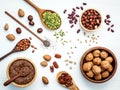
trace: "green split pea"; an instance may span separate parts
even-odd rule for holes
[[[42,16],[42,20],[44,24],[45,23],[48,28],[52,30],[55,30],[59,28],[61,24],[61,20],[60,16],[56,13],[55,12],[53,13],[49,11],[45,11]]]

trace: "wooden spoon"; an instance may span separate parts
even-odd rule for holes
[[[11,78],[4,83],[4,86],[7,86],[8,85],[16,79],[20,77],[26,77],[30,72],[29,68],[27,67],[22,67],[18,74],[15,76]]]
[[[50,46],[50,42],[47,40],[45,40],[36,35],[33,31],[32,33],[32,30],[31,30],[21,22],[8,12],[6,10],[5,13],[9,16],[19,24],[22,26],[28,31],[41,41],[45,47],[49,47]]]
[[[35,8],[39,15],[40,19],[42,23],[47,29],[51,30],[42,20],[42,14],[47,11],[48,11],[52,13],[57,13],[54,11],[50,10],[42,9],[37,6],[29,0],[24,0],[29,4],[34,8]]]
[[[12,50],[8,53],[0,58],[0,61],[4,59],[6,57],[13,53],[17,52],[24,51],[29,48],[31,44],[30,40],[26,39],[21,39],[23,40],[20,40]]]
[[[67,87],[63,84],[60,84],[63,86],[67,88],[69,88],[69,90],[80,90],[75,83],[75,82],[72,77],[72,82],[73,84],[71,86]],[[62,71],[58,73],[57,76],[57,80],[59,83],[58,79],[61,75],[62,73],[66,73],[70,75],[71,76],[70,74],[65,71]]]

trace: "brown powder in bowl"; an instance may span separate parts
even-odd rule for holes
[[[28,70],[27,68],[26,72],[30,72],[27,76],[23,77],[20,77],[16,79],[15,80],[14,82],[19,85],[24,85],[29,83],[34,79],[35,75],[35,68],[32,63],[25,59],[18,59],[13,62],[12,63],[9,67],[8,73],[10,78],[16,76],[19,72],[20,70],[26,68],[27,66]]]

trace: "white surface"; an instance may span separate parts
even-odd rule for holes
[[[11,50],[19,40],[23,38],[27,38],[31,36],[33,40],[31,41],[33,45],[35,45],[38,49],[34,52],[36,53],[31,53],[32,49],[30,48],[27,50],[23,52],[17,53],[15,53],[9,56],[2,61],[0,63],[0,90],[57,90],[67,90],[67,89],[59,85],[56,80],[56,75],[58,71],[64,70],[70,73],[74,79],[80,90],[119,90],[120,86],[120,66],[119,68],[120,60],[120,51],[119,49],[120,45],[119,40],[120,42],[120,19],[119,21],[120,15],[119,11],[120,9],[120,0],[30,0],[33,2],[38,6],[42,8],[51,9],[59,13],[62,19],[62,26],[56,31],[50,31],[45,29],[42,25],[39,19],[38,13],[29,5],[23,0],[1,0],[0,3],[0,56],[4,55],[5,54]],[[79,68],[79,64],[82,54],[88,49],[94,46],[101,46],[106,47],[114,52],[117,58],[118,64],[117,72],[116,73],[112,79],[102,84],[100,84],[92,83],[85,79],[82,75]],[[96,44],[91,44],[91,46],[87,46],[89,45],[85,43],[78,43],[77,40],[78,38],[83,41],[87,38],[83,35],[84,30],[81,29],[80,33],[78,35],[76,32],[77,29],[80,28],[79,23],[73,28],[71,30],[69,23],[68,24],[67,14],[63,14],[64,9],[66,9],[69,11],[66,13],[71,13],[73,7],[80,6],[81,6],[83,2],[87,2],[87,6],[85,6],[86,9],[91,7],[94,8],[98,9],[101,13],[104,20],[106,14],[110,14],[111,16],[111,20],[115,25],[114,27],[115,33],[108,32],[107,29],[108,25],[107,27],[103,22],[101,27],[98,31],[90,33],[87,33],[87,35],[96,34],[94,35],[99,35],[100,37],[98,41],[100,43]],[[17,57],[23,57],[30,58],[35,64],[37,68],[37,78],[33,84],[25,88],[19,88],[12,85],[12,84],[6,87],[2,85],[7,79],[6,74],[6,70],[8,63]],[[43,48],[42,43],[14,21],[4,13],[5,9],[21,21],[36,33],[36,29],[41,26],[44,30],[43,33],[39,34],[38,35],[43,38],[47,38],[51,41],[55,43],[56,39],[53,36],[54,32],[56,32],[62,29],[63,31],[68,32],[64,38],[66,40],[70,40],[73,42],[64,45],[64,47],[61,43],[57,42],[55,45],[55,48]],[[40,62],[44,59],[41,57],[45,54],[49,54],[52,56],[52,60],[49,62],[49,66],[48,67],[44,68],[40,66]],[[64,60],[69,58],[67,52],[71,52],[72,51],[75,53],[71,55],[71,60],[75,61],[77,62],[76,66],[72,65],[73,68],[70,70],[68,66],[66,66]],[[55,59],[59,65],[59,69],[55,69],[54,73],[50,73],[49,67]],[[32,27],[28,25],[27,15],[31,15],[30,14],[34,16],[34,18],[35,26]],[[11,33],[15,34],[16,38],[17,39],[13,42],[9,42],[6,38],[7,33],[8,34]],[[23,18],[19,18],[17,14],[17,12],[19,8],[24,9],[25,13],[25,17]],[[47,76],[49,79],[49,85],[45,85],[42,83],[41,78],[43,75]],[[22,29],[22,34],[20,35],[16,34],[15,30],[19,25]],[[62,59],[58,60],[54,58],[54,53],[58,53],[62,54]],[[9,24],[9,30],[6,32],[3,28],[6,22],[7,23]],[[71,45],[72,47],[77,46],[77,48],[75,49],[70,49]],[[82,12],[83,11],[78,12],[81,14]]]

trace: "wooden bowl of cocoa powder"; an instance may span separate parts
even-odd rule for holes
[[[29,74],[23,77],[22,76],[17,78],[17,79],[14,80],[14,82],[12,82],[12,84],[18,87],[24,87],[28,86],[32,84],[36,78],[36,68],[33,62],[30,62],[32,61],[26,58],[18,58],[14,59],[10,64],[9,62],[6,73],[8,78],[9,79],[17,75],[18,73],[19,75],[19,71],[27,67],[29,69],[25,70],[25,72],[29,72]]]
[[[98,10],[92,9],[91,9],[87,9],[81,14],[80,21],[80,25],[84,30],[89,31],[96,31],[101,25],[102,21],[102,17],[99,11],[98,13]]]

